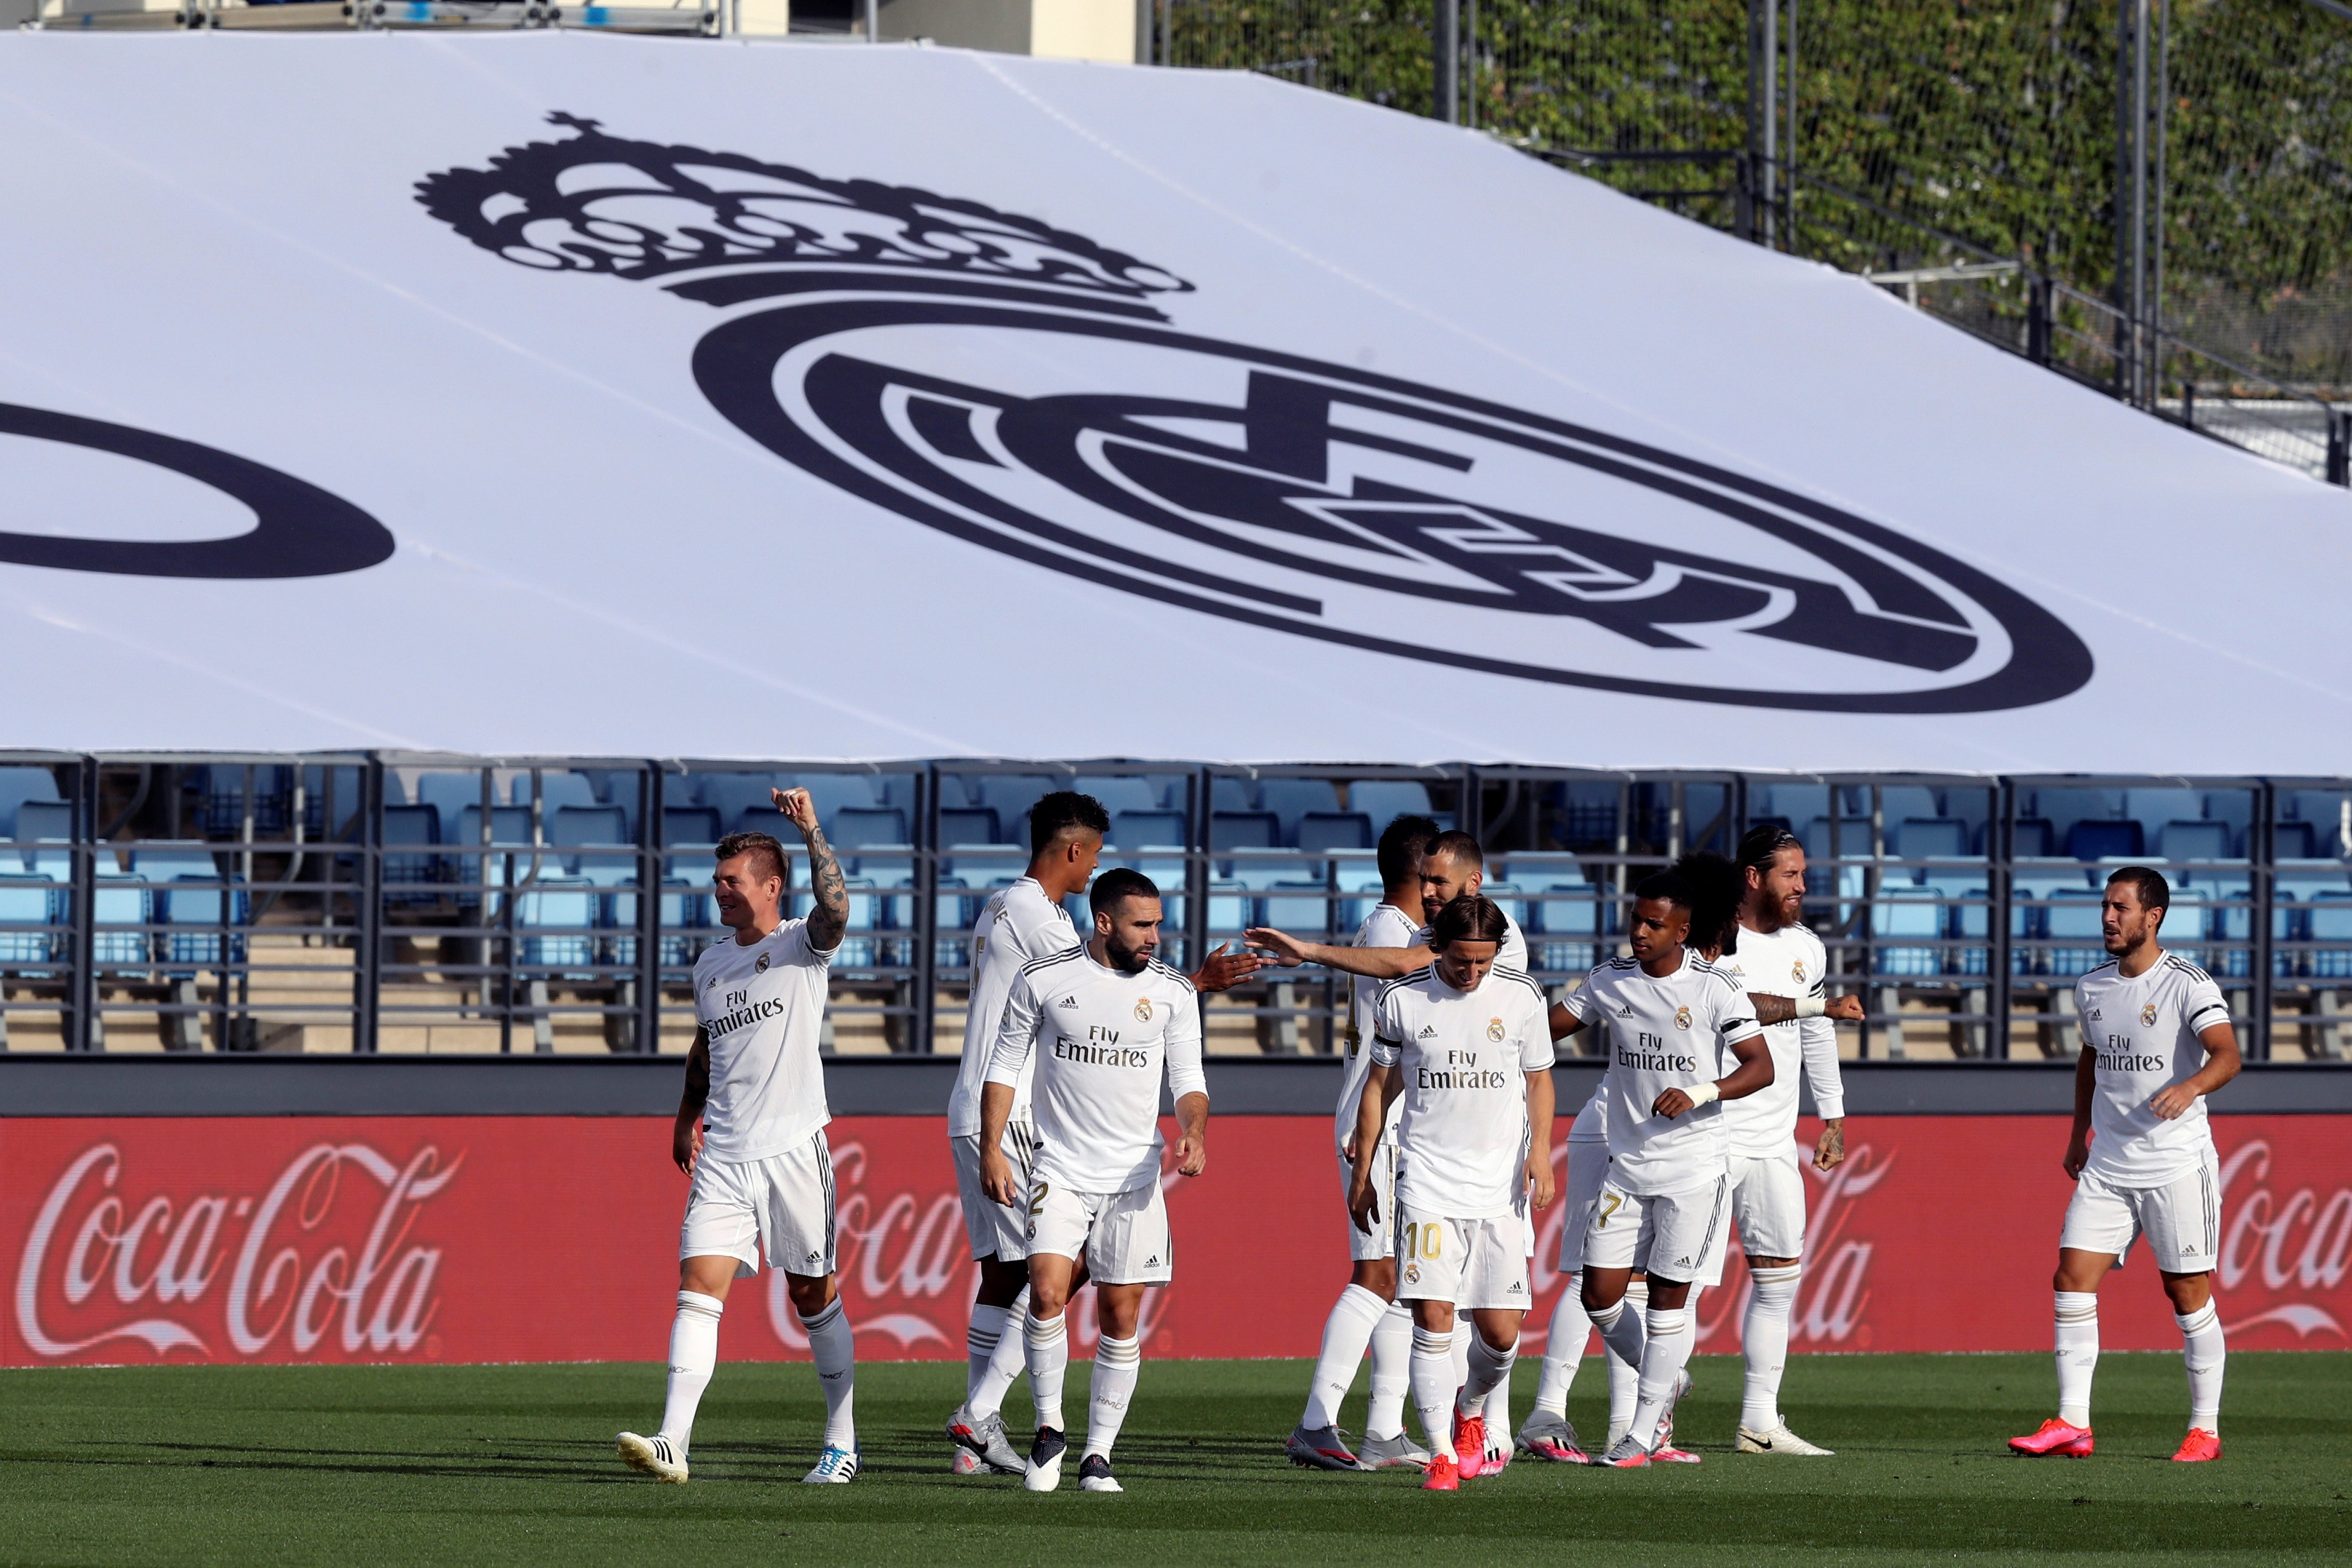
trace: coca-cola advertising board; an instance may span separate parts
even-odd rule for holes
[[[667,1343],[685,1180],[669,1162],[667,1118],[404,1117],[0,1119],[0,1243],[14,1290],[0,1333],[0,1364],[657,1360]],[[1809,1351],[2032,1350],[2049,1343],[2049,1278],[2069,1183],[2059,1168],[2066,1124],[2051,1117],[1916,1116],[1849,1119],[1845,1165],[1807,1176],[1812,1224],[1791,1345]],[[1165,1177],[1178,1259],[1173,1284],[1151,1292],[1143,1321],[1147,1352],[1160,1356],[1310,1356],[1348,1268],[1328,1117],[1257,1116],[1213,1123],[1209,1172],[1198,1179]],[[2233,1344],[2254,1349],[2352,1345],[2352,1117],[2217,1116],[2225,1204],[2219,1295]],[[972,1278],[940,1119],[889,1116],[835,1122],[841,1283],[866,1358],[961,1358]],[[2103,1292],[2102,1339],[2109,1348],[2169,1348],[2179,1343],[2151,1264],[2140,1250]],[[739,1283],[726,1321],[725,1355],[788,1359],[806,1353],[778,1275]],[[1735,1249],[1722,1288],[1701,1298],[1701,1349],[1736,1350],[1745,1278]],[[1541,1216],[1529,1350],[1548,1320],[1561,1209]],[[1093,1339],[1088,1295],[1073,1323],[1083,1352]]]

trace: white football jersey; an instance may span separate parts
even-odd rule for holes
[[[1097,962],[1083,946],[1034,959],[1023,968],[1011,989],[987,1075],[990,1083],[1017,1085],[1034,1068],[1035,1176],[1070,1189],[1098,1194],[1121,1193],[1159,1179],[1163,1145],[1158,1124],[1163,1069],[1172,1097],[1207,1091],[1202,1059],[1202,1041],[1196,992],[1186,976],[1154,960],[1140,974],[1126,975]]]
[[[1370,977],[1354,976],[1350,986],[1347,1020],[1343,1035],[1343,1083],[1335,1118],[1335,1146],[1343,1151],[1355,1128],[1371,1060],[1368,1051],[1373,1036],[1377,990],[1385,982]],[[1359,925],[1352,944],[1359,947],[1409,947],[1419,944],[1421,928],[1416,919],[1395,905],[1384,902],[1375,906]],[[1392,1105],[1383,1136],[1393,1136],[1400,1108]]]
[[[697,959],[693,979],[697,1021],[708,1036],[710,1085],[705,1117],[705,1155],[731,1164],[766,1159],[803,1142],[829,1122],[819,1051],[833,952],[812,947],[805,920],[793,918],[754,945],[726,940],[706,949]]]
[[[1496,1218],[1514,1213],[1520,1197],[1528,1075],[1549,1071],[1553,1061],[1545,994],[1529,976],[1496,964],[1473,991],[1457,990],[1441,977],[1435,965],[1381,985],[1377,1003],[1372,1060],[1401,1073],[1396,1204],[1452,1219]]]
[[[2204,970],[2171,953],[2162,953],[2150,967],[2136,977],[2124,977],[2112,959],[2077,978],[2074,990],[2083,1040],[2096,1055],[2091,1145],[2086,1171],[2119,1186],[2163,1186],[2196,1167],[2213,1149],[2205,1098],[2200,1095],[2179,1117],[2163,1121],[2147,1104],[2156,1092],[2202,1070],[2207,1053],[2198,1033],[2230,1017],[2218,986]]]
[[[1651,977],[1633,957],[1614,958],[1595,968],[1567,1005],[1582,1019],[1606,1021],[1611,1055],[1605,1079],[1611,1184],[1632,1195],[1682,1192],[1721,1173],[1728,1158],[1722,1101],[1712,1102],[1670,1120],[1653,1113],[1654,1102],[1669,1088],[1687,1088],[1725,1076],[1734,1064],[1728,1045],[1760,1034],[1744,992],[1727,973],[1685,949],[1683,964],[1664,978]]]
[[[972,930],[972,975],[961,1061],[949,1108],[949,1136],[976,1136],[981,1130],[982,1092],[1006,1001],[1021,968],[1033,959],[1077,947],[1081,941],[1065,907],[1049,898],[1035,879],[1025,876],[989,896]],[[1015,1102],[1009,1124],[1025,1126],[1032,1123],[1032,1077],[1025,1069],[1015,1084]]]
[[[1835,1027],[1824,1017],[1770,1025],[1762,1030],[1774,1061],[1774,1082],[1754,1094],[1724,1103],[1726,1129],[1734,1154],[1777,1156],[1791,1145],[1798,1116],[1800,1071],[1811,1082],[1818,1113],[1826,1121],[1843,1117]],[[1819,937],[1806,925],[1793,923],[1767,935],[1741,925],[1736,949],[1717,962],[1748,994],[1794,998],[1825,995],[1826,955]]]
[[[1602,1079],[1574,1117],[1568,1136],[1569,1142],[1606,1142],[1607,1078],[1605,1072]],[[1584,1004],[1578,999],[1585,989],[1580,982],[1566,1003],[1572,1015],[1584,1021],[1586,1033],[1597,1040],[1605,1051],[1608,1035],[1604,1020],[1588,1016]]]

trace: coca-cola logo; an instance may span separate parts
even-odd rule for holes
[[[78,1154],[50,1185],[26,1236],[18,1263],[15,1305],[16,1328],[35,1356],[54,1361],[144,1347],[157,1356],[183,1351],[198,1356],[388,1358],[429,1350],[442,1249],[412,1238],[421,1207],[448,1187],[463,1164],[427,1143],[399,1162],[365,1142],[313,1144],[292,1157],[260,1191],[163,1191],[131,1170],[118,1144],[100,1141]]]
[[[2231,1309],[2231,1294],[2254,1283],[2269,1293],[2332,1291],[2341,1285],[2352,1262],[2352,1186],[2339,1186],[2323,1201],[2310,1185],[2276,1194],[2265,1184],[2273,1166],[2271,1142],[2258,1137],[2239,1146],[2222,1162],[2221,1176],[2224,1232],[2217,1274],[2225,1312]],[[2292,1329],[2300,1340],[2320,1333],[2346,1338],[2345,1325],[2328,1308],[2308,1299],[2270,1303],[2226,1323],[2224,1332],[2235,1333],[2273,1322]]]

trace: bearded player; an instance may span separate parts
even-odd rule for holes
[[[2094,1451],[2089,1397],[2099,1349],[2096,1292],[2105,1274],[2144,1235],[2182,1334],[2190,1396],[2189,1429],[2173,1458],[2183,1463],[2216,1460],[2226,1347],[2210,1289],[2221,1237],[2221,1177],[2205,1100],[2240,1071],[2241,1055],[2220,989],[2205,971],[2161,947],[2158,937],[2170,899],[2168,883],[2153,869],[2133,866],[2113,872],[2102,895],[2103,942],[2112,959],[2078,978],[2074,996],[2084,1042],[2076,1067],[2074,1115],[2063,1168],[2076,1183],[2063,1222],[2053,1286],[2059,1411],[2033,1434],[2011,1439],[2011,1449],[2026,1456],[2088,1457]]]
[[[1527,1208],[1551,1201],[1552,1051],[1543,992],[1527,974],[1496,964],[1507,924],[1500,906],[1475,894],[1448,903],[1432,924],[1433,964],[1381,988],[1376,1006],[1376,1035],[1356,1127],[1359,1151],[1349,1209],[1367,1233],[1388,1222],[1399,1268],[1399,1293],[1414,1313],[1412,1390],[1433,1453],[1423,1489],[1450,1491],[1486,1471],[1484,1414],[1487,1396],[1509,1376],[1530,1291]],[[1381,1215],[1373,1156],[1391,1105],[1400,1103],[1393,1215]],[[1466,1307],[1473,1320],[1466,1379],[1454,1372],[1454,1319]]]
[[[698,1023],[674,1135],[674,1159],[692,1180],[680,1238],[680,1270],[664,1416],[656,1436],[618,1435],[619,1454],[631,1467],[665,1482],[686,1482],[691,1423],[715,1369],[719,1320],[733,1279],[756,1274],[761,1259],[785,1273],[786,1291],[808,1341],[827,1407],[822,1455],[804,1482],[847,1483],[860,1464],[853,1416],[854,1339],[835,1288],[834,1185],[819,1045],[831,963],[845,931],[849,908],[845,880],[807,790],[774,790],[775,804],[800,831],[807,849],[814,905],[807,918],[785,920],[781,910],[790,870],[779,841],[759,831],[733,833],[717,844],[713,885],[721,923],[735,934],[699,955],[692,977]]]
[[[1202,1063],[1202,1029],[1195,989],[1187,976],[1155,961],[1163,914],[1158,888],[1139,873],[1118,868],[1097,878],[1089,898],[1096,931],[1086,946],[1035,959],[1023,968],[1009,995],[983,1092],[982,1145],[987,1191],[1001,1205],[1025,1204],[1030,1301],[1024,1338],[1038,1425],[1024,1477],[1026,1490],[1055,1490],[1067,1448],[1061,1399],[1068,1354],[1066,1311],[1081,1254],[1096,1285],[1100,1326],[1079,1484],[1086,1492],[1119,1492],[1109,1458],[1139,1378],[1140,1309],[1147,1287],[1172,1279],[1172,1248],[1160,1182],[1162,1143],[1157,1116],[1163,1070],[1181,1130],[1175,1168],[1188,1178],[1204,1172],[1209,1103]],[[1037,1157],[1024,1189],[1002,1146],[1019,1082],[1033,1058]]]

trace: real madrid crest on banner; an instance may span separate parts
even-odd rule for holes
[[[1024,561],[1202,613],[1460,669],[1646,695],[1835,712],[1958,713],[2039,704],[2079,688],[2092,674],[2088,651],[2059,620],[1990,575],[1885,526],[1721,465],[1446,389],[1184,330],[1177,317],[1201,298],[1177,273],[1087,237],[962,197],[870,180],[833,178],[743,154],[616,138],[588,119],[553,114],[571,139],[526,144],[420,182],[422,204],[467,240],[521,267],[646,281],[726,315],[692,350],[693,374],[714,407],[752,439],[813,475],[908,518]]]

